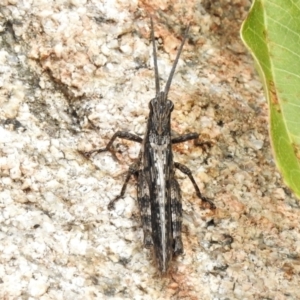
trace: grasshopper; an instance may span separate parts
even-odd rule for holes
[[[189,168],[173,160],[172,145],[194,139],[195,145],[199,135],[198,133],[190,133],[175,137],[171,137],[171,128],[170,119],[174,106],[172,101],[167,98],[173,76],[183,47],[189,31],[189,26],[188,26],[174,62],[167,82],[164,91],[160,91],[159,75],[158,71],[157,58],[152,17],[151,19],[151,36],[153,49],[156,95],[149,103],[150,110],[144,139],[134,134],[123,131],[117,131],[110,140],[105,148],[91,151],[85,154],[97,153],[105,151],[112,151],[111,147],[116,138],[121,138],[141,143],[142,145],[137,161],[130,166],[124,183],[120,193],[116,198],[109,203],[109,209],[113,208],[115,202],[119,199],[124,196],[127,185],[132,175],[136,176],[137,180],[137,195],[144,235],[144,246],[147,248],[153,247],[159,270],[162,274],[167,272],[173,256],[178,255],[183,253],[183,245],[181,237],[182,217],[181,191],[178,182],[175,177],[175,169],[178,169],[189,177],[195,189],[197,196],[203,201],[208,203],[211,209],[215,207],[212,201],[202,196],[200,191]],[[198,142],[198,145],[205,144]]]

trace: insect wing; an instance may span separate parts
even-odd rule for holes
[[[183,252],[183,245],[181,237],[182,219],[182,209],[181,194],[180,187],[176,179],[172,176],[171,183],[170,181],[171,188],[170,186],[171,196],[170,194],[171,202],[171,214],[172,224],[173,246],[173,252],[175,255],[182,254]]]
[[[172,224],[171,214],[170,181],[170,173],[173,165],[171,147],[170,143],[159,145],[154,143],[150,143],[149,151],[147,152],[149,156],[149,162],[151,166],[149,174],[151,209],[152,236],[155,255],[158,262],[159,268],[163,273],[167,271],[169,263],[172,259],[173,249]]]
[[[144,246],[147,248],[151,248],[149,247],[153,245],[152,235],[151,214],[150,192],[149,187],[148,181],[146,179],[146,175],[144,171],[145,170],[140,170],[138,175],[137,190],[137,196],[140,209],[140,212],[143,229],[144,235]]]

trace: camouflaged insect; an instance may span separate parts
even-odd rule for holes
[[[174,107],[172,101],[167,98],[173,76],[184,44],[188,33],[189,27],[187,27],[184,37],[179,49],[167,82],[164,91],[160,91],[160,87],[153,24],[152,18],[151,20],[151,36],[153,49],[155,76],[156,96],[149,103],[149,114],[146,132],[144,139],[136,135],[123,131],[119,131],[115,133],[105,148],[89,152],[88,155],[96,152],[111,151],[111,147],[114,141],[117,137],[137,142],[142,144],[140,153],[137,162],[131,165],[128,172],[120,194],[109,204],[109,208],[113,207],[114,203],[124,195],[128,181],[133,174],[137,177],[137,194],[144,234],[144,244],[146,248],[153,247],[159,270],[163,273],[167,272],[173,256],[183,253],[183,246],[181,237],[182,217],[182,212],[181,193],[179,185],[175,177],[175,169],[178,169],[189,177],[196,191],[198,197],[209,204],[212,209],[214,205],[210,200],[203,197],[194,179],[190,170],[185,166],[179,163],[173,161],[172,144],[180,143],[190,140],[198,140],[199,133],[190,133],[176,137],[171,137],[171,128],[170,121],[171,113]]]

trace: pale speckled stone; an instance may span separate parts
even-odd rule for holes
[[[297,201],[287,192],[273,163],[267,131],[268,112],[261,85],[252,66],[252,62],[239,40],[238,29],[249,1],[192,1],[183,7],[181,1],[172,3],[172,13],[168,12],[166,1],[156,0],[151,2],[87,0],[26,2],[16,0],[2,3],[0,66],[0,140],[0,180],[0,299],[7,299],[129,299],[286,299],[285,291],[289,291],[291,299],[297,299],[299,287],[299,213]],[[169,276],[160,278],[151,253],[142,246],[143,237],[136,198],[135,179],[131,180],[124,197],[109,212],[107,205],[120,191],[128,167],[137,157],[141,145],[128,141],[115,140],[116,158],[108,152],[96,154],[88,159],[77,152],[103,147],[117,129],[144,135],[149,103],[155,92],[148,14],[153,15],[158,46],[158,57],[161,85],[166,81],[186,24],[190,22],[190,43],[186,43],[175,74],[169,96],[175,106],[171,121],[174,134],[196,131],[201,133],[201,140],[210,140],[213,146],[206,149],[194,147],[192,142],[174,145],[175,160],[190,167],[204,195],[214,199],[218,210],[212,212],[201,208],[201,201],[196,198],[192,185],[185,175],[175,171],[182,188],[183,208],[183,240],[185,253],[173,261]],[[20,132],[13,123],[4,125],[7,118],[16,118],[24,129]]]
[[[33,296],[34,297],[39,297],[43,295],[46,291],[48,288],[48,283],[47,285],[44,281],[31,279],[28,286],[28,291],[29,295]]]

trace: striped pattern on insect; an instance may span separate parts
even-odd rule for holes
[[[173,256],[183,253],[183,246],[181,237],[182,217],[182,208],[180,187],[175,177],[175,169],[178,169],[189,177],[194,187],[198,197],[209,204],[211,209],[215,207],[212,201],[202,196],[190,170],[185,166],[177,162],[173,162],[172,144],[180,143],[190,140],[198,140],[199,133],[190,133],[176,137],[171,137],[171,116],[174,106],[171,100],[167,98],[173,76],[183,47],[189,31],[189,27],[187,27],[184,37],[178,51],[165,87],[164,91],[160,90],[159,78],[153,23],[151,18],[151,37],[153,46],[153,50],[155,77],[156,95],[149,103],[149,114],[146,132],[143,139],[140,137],[131,133],[120,131],[115,133],[105,148],[92,151],[84,154],[89,156],[93,153],[97,153],[105,151],[112,151],[111,146],[116,138],[121,138],[137,142],[142,144],[141,150],[137,161],[130,166],[120,194],[109,204],[110,210],[117,200],[123,197],[129,180],[132,175],[136,176],[137,180],[137,197],[139,205],[144,235],[144,244],[146,248],[153,247],[158,266],[161,273],[167,273]]]

